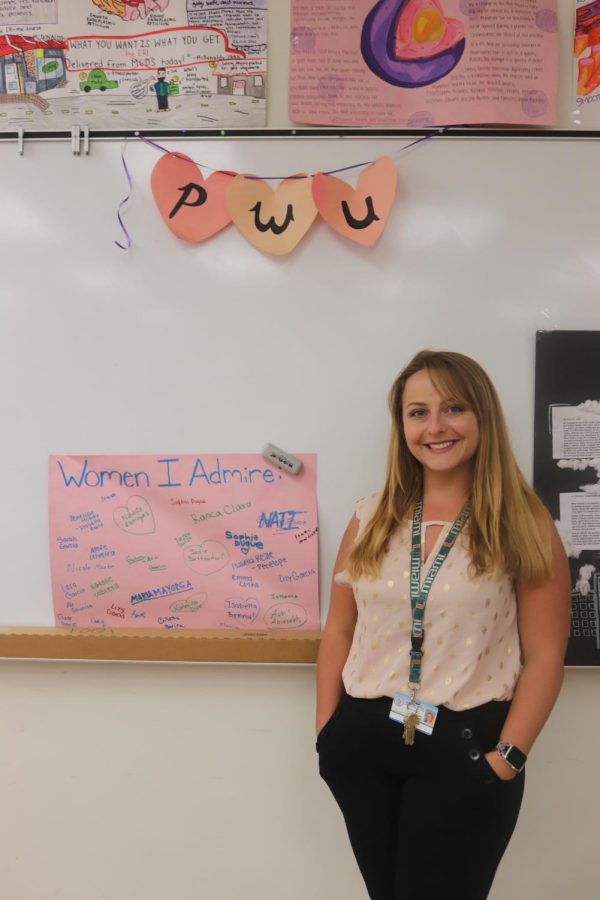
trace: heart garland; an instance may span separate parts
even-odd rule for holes
[[[152,192],[163,221],[176,236],[191,243],[199,243],[219,232],[232,221],[244,237],[256,248],[268,254],[279,256],[289,254],[308,232],[318,213],[332,229],[342,236],[367,247],[373,246],[384,230],[395,196],[397,181],[396,167],[389,157],[380,157],[363,171],[355,188],[337,177],[323,173],[312,176],[300,174],[283,179],[274,191],[265,180],[255,176],[218,171],[205,179],[194,161],[181,153],[166,153],[153,169],[151,180]]]

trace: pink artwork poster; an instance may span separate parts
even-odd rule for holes
[[[292,121],[322,125],[403,128],[472,124],[512,124],[547,127],[556,123],[558,76],[558,30],[555,0],[354,0],[292,0],[289,106]]]
[[[573,121],[576,126],[590,130],[597,129],[600,117],[600,0],[575,0],[575,24],[574,47],[575,70],[574,74],[575,108],[573,114]]]
[[[299,455],[304,465],[297,476],[281,471],[256,454],[201,455],[53,456],[49,458],[49,520],[52,585],[56,625],[69,628],[129,628],[270,630],[275,629],[319,630],[316,455]]]

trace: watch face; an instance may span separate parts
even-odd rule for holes
[[[526,755],[516,747],[506,742],[499,742],[497,748],[504,759],[514,768],[519,772],[524,766],[527,759]]]

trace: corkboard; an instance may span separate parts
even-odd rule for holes
[[[214,630],[167,631],[160,629],[104,629],[16,628],[0,628],[0,658],[80,660],[210,662],[280,663],[284,664],[315,663],[321,632],[233,632]]]

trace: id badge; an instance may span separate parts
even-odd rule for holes
[[[439,707],[420,701],[412,701],[410,695],[395,692],[393,701],[389,716],[394,721],[404,724],[406,717],[410,714],[414,712],[418,719],[418,723],[415,725],[416,730],[428,735],[432,734],[438,714]]]

